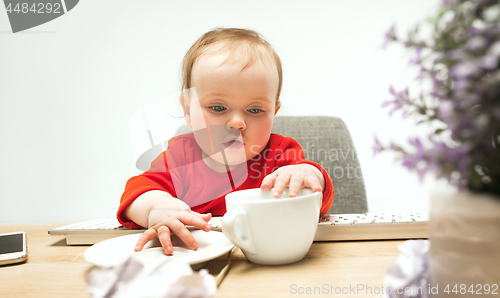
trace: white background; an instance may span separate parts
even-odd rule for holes
[[[149,103],[179,90],[181,61],[186,51],[201,34],[218,26],[250,28],[258,31],[275,47],[284,64],[283,106],[278,115],[326,115],[342,117],[349,128],[358,152],[367,189],[370,211],[397,211],[428,210],[427,199],[432,177],[421,185],[416,174],[410,173],[394,160],[396,155],[389,153],[373,156],[372,148],[375,134],[385,141],[393,140],[405,143],[415,132],[415,122],[410,119],[403,120],[399,113],[388,118],[388,110],[380,107],[382,102],[391,98],[388,91],[390,84],[402,89],[412,81],[414,74],[407,64],[410,55],[397,45],[390,45],[387,50],[380,50],[385,32],[395,23],[399,34],[404,33],[418,22],[435,13],[439,4],[437,0],[291,1],[204,1],[83,0],[71,11],[55,20],[23,32],[12,34],[6,11],[0,8],[0,222],[70,222],[114,217],[127,179],[140,172],[135,168],[129,140],[128,120],[131,115]]]

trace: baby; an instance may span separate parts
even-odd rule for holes
[[[139,252],[149,240],[158,238],[166,254],[174,253],[171,238],[174,234],[194,251],[199,246],[185,225],[189,225],[205,231],[211,230],[208,222],[212,216],[222,216],[226,211],[224,196],[232,191],[259,187],[263,190],[273,189],[275,199],[279,198],[287,186],[291,197],[297,196],[301,187],[323,192],[322,206],[319,214],[323,215],[330,209],[334,195],[332,182],[325,170],[320,165],[306,160],[301,147],[294,139],[271,133],[274,118],[281,105],[279,99],[282,83],[282,71],[280,59],[272,47],[257,33],[251,30],[228,28],[219,28],[206,33],[197,40],[184,57],[182,73],[183,84],[180,102],[188,125],[194,132],[169,139],[168,149],[152,162],[150,170],[128,180],[121,201],[117,216],[120,223],[135,228],[144,227],[148,228],[140,238],[135,249]]]

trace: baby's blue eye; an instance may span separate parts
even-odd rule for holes
[[[211,108],[211,109],[217,112],[221,112],[225,110],[226,110],[226,108],[222,106],[213,106],[209,108]]]
[[[249,112],[255,114],[259,113],[260,112],[262,111],[259,109],[248,109]]]

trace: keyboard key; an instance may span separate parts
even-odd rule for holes
[[[388,217],[382,216],[378,217],[374,222],[374,224],[392,224],[393,222],[393,221],[392,217],[386,218]]]
[[[371,225],[373,222],[373,220],[369,219],[364,218],[366,219],[355,220],[354,223],[356,225]]]

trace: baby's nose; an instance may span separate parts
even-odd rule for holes
[[[243,117],[239,115],[233,115],[229,120],[227,124],[229,127],[234,128],[241,130],[243,130],[246,128],[246,124]]]

